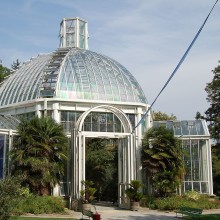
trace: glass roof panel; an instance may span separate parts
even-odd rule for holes
[[[19,123],[19,120],[16,118],[10,115],[0,115],[0,129],[11,129],[16,130],[17,127]]]
[[[128,70],[116,61],[108,57],[88,50],[84,50],[73,48],[67,55],[60,70],[60,73],[56,93],[56,97],[65,97],[70,99],[74,97],[76,99],[87,99],[94,100],[113,101],[128,102],[147,103],[146,98],[141,88],[138,83]]]
[[[5,106],[7,105],[34,99],[41,97],[55,97],[75,100],[79,99],[90,100],[113,101],[118,102],[147,103],[146,97],[138,83],[128,70],[116,61],[108,57],[88,50],[84,50],[77,48],[70,48],[66,49],[62,48],[58,48],[55,52],[38,56],[25,63],[7,79],[3,83],[0,88],[0,106]]]
[[[14,73],[4,82],[0,88],[0,106],[16,103],[23,101],[26,101],[37,98],[39,94],[40,87],[42,80],[43,70],[51,58],[51,57],[50,53],[46,55],[39,55],[38,57],[34,58],[29,61],[25,63]]]
[[[174,133],[174,135],[179,136],[184,136],[188,135],[192,136],[197,135],[209,135],[206,122],[203,120],[190,120],[188,121],[154,121],[153,124],[154,127],[165,126],[169,129],[173,129]]]

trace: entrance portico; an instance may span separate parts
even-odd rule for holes
[[[118,139],[118,183],[120,187],[118,193],[119,205],[121,206],[125,205],[124,195],[126,186],[132,181],[130,180],[136,179],[136,161],[136,146],[131,124],[127,116],[119,109],[113,106],[107,105],[101,105],[92,108],[83,113],[79,118],[72,133],[71,142],[71,159],[72,163],[71,184],[71,199],[80,199],[80,191],[82,188],[81,181],[86,179],[85,172],[85,142],[86,138],[99,138]],[[114,114],[120,121],[124,132],[102,132],[88,131],[84,131],[83,128],[84,121],[89,114],[95,111],[107,111]]]

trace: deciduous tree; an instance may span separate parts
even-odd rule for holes
[[[205,118],[209,123],[209,130],[211,134],[212,138],[216,139],[220,139],[220,65],[219,65],[212,71],[214,75],[212,80],[209,84],[208,82],[205,90],[207,93],[207,100],[210,104],[210,107],[206,110],[205,114]]]
[[[10,75],[11,70],[6,67],[4,67],[1,63],[0,66],[0,84],[4,79],[4,78],[8,76],[9,75]]]
[[[169,115],[160,111],[156,112],[154,110],[153,115],[153,120],[156,121],[164,121],[173,120],[171,121],[177,120],[177,117],[173,114]]]

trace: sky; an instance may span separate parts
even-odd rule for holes
[[[109,56],[118,61],[129,70],[139,83],[145,94],[149,104],[151,104],[175,68],[207,16],[216,0],[91,0],[1,0],[0,5],[0,58],[2,65],[10,68],[12,63],[18,58],[22,63],[42,53],[49,53],[55,51],[59,46],[59,33],[60,23],[63,18],[79,17],[88,21],[89,37],[89,50]],[[218,66],[220,58],[220,2],[218,2],[201,33],[181,67],[153,106],[153,110],[176,115],[178,120],[189,120],[194,119],[197,111],[204,113],[210,105],[206,100],[207,96],[205,90],[206,84],[210,82],[213,78],[212,70]]]

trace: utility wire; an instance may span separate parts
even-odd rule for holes
[[[148,109],[143,115],[140,120],[137,124],[133,129],[133,133],[137,127],[141,124],[145,117],[152,108],[154,104],[160,95],[167,86],[179,68],[185,59],[190,50],[197,39],[202,30],[206,23],[210,15],[218,1],[219,0],[217,0],[213,6],[205,20],[197,33],[184,54],[174,70],[170,76],[167,81],[158,94]]]

